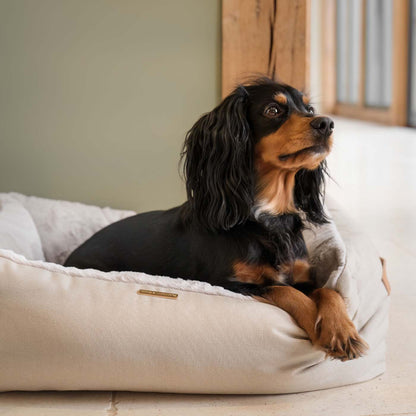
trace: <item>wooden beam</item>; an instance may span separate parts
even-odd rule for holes
[[[226,96],[239,83],[252,76],[266,75],[304,90],[309,88],[310,18],[310,0],[223,0],[222,7],[222,96]]]
[[[337,115],[344,117],[357,119],[374,122],[382,124],[390,125],[394,124],[391,118],[391,112],[389,108],[384,108],[370,107],[352,104],[337,102],[331,112],[332,114]]]
[[[272,55],[276,60],[273,69],[278,79],[301,90],[309,90],[310,84],[310,0],[276,0],[275,28],[274,33],[275,38],[274,43],[275,51]]]
[[[410,7],[409,0],[393,1],[393,28],[392,75],[392,90],[391,115],[390,124],[397,125],[407,125],[407,118],[408,114],[407,107],[408,103],[407,99],[408,83],[408,69],[409,65],[408,56],[409,34],[409,15]]]

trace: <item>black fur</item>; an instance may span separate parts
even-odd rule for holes
[[[242,224],[249,218],[253,204],[253,143],[247,117],[247,109],[248,97],[247,93],[243,88],[239,87],[218,106],[214,110],[200,118],[187,135],[182,154],[184,161],[184,170],[188,200],[188,214],[209,230],[229,230],[237,225]]]
[[[264,213],[255,218],[252,212],[255,204],[256,176],[254,165],[254,153],[256,144],[265,136],[278,130],[291,114],[295,112],[305,117],[313,117],[298,91],[288,86],[263,79],[243,87],[239,87],[211,112],[201,117],[187,134],[182,154],[188,199],[183,205],[166,211],[156,211],[140,214],[115,223],[98,232],[73,252],[64,265],[82,268],[93,268],[105,271],[139,271],[151,274],[200,280],[244,293],[261,294],[269,282],[260,287],[235,281],[233,274],[233,265],[237,260],[253,264],[269,264],[278,270],[281,265],[307,256],[305,244],[302,237],[303,223],[298,213],[275,215]],[[315,170],[300,169],[296,175],[294,193],[295,204],[311,223],[320,224],[327,222],[322,205],[325,166],[324,162]],[[284,92],[289,99],[284,113],[277,119],[267,119],[262,113],[276,92]]]
[[[323,224],[329,222],[323,208],[324,190],[324,181],[327,170],[326,161],[323,161],[316,170],[301,169],[296,175],[294,193],[295,205],[306,214],[307,219],[311,222],[317,224]]]

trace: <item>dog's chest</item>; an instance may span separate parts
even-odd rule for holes
[[[250,261],[257,263],[265,262],[276,268],[283,264],[291,262],[295,259],[306,255],[306,250],[302,234],[303,223],[300,217],[295,214],[287,214],[278,216],[262,215],[259,219],[264,231],[256,237],[249,246],[247,255]]]

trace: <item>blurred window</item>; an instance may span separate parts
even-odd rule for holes
[[[337,98],[339,102],[355,104],[359,103],[359,95],[361,68],[361,46],[362,42],[361,35],[362,5],[362,0],[352,0],[348,1],[342,0],[337,0]]]
[[[389,107],[391,102],[392,50],[392,0],[337,0],[337,101],[341,103],[356,104],[360,103],[360,81],[363,67],[366,80],[365,84],[364,99],[365,105],[373,107]],[[363,5],[365,9],[365,29],[362,28],[363,16]],[[365,56],[363,57],[362,45],[365,45]]]
[[[365,66],[365,104],[374,107],[389,107],[391,103],[392,75],[392,18],[393,14],[392,7],[392,0],[366,0],[366,11],[365,40],[366,47]]]
[[[395,125],[416,125],[416,20],[415,16],[416,0],[321,0],[323,21],[322,52],[322,67],[323,73],[322,78],[323,110],[344,116]]]

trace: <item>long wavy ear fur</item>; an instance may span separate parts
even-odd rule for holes
[[[187,134],[182,154],[184,161],[183,169],[186,182],[188,201],[188,213],[202,225],[212,231],[227,230],[246,221],[249,216],[253,202],[253,154],[250,128],[246,118],[248,95],[244,88],[239,87],[211,112],[201,117]]]
[[[323,161],[316,170],[310,170],[302,169],[298,171],[295,177],[295,182],[294,195],[295,205],[303,211],[310,222],[317,224],[323,224],[328,222],[328,219],[324,211],[323,202],[325,187],[325,175],[327,172],[327,168],[326,161]]]

